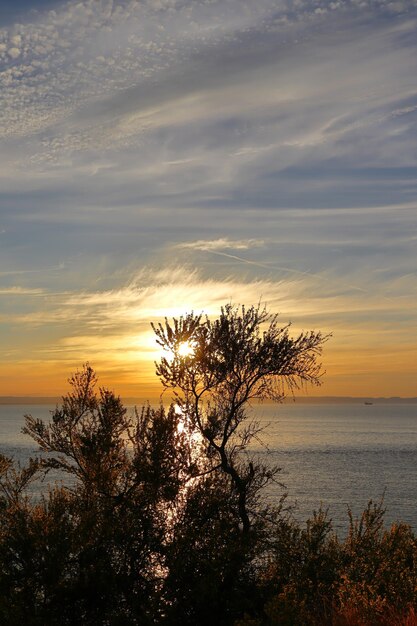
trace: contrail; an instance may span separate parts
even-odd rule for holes
[[[253,261],[249,260],[239,256],[217,251],[209,250],[203,250],[206,252],[217,255],[222,256],[240,261],[244,263],[257,266],[268,270],[275,269],[287,272],[292,273],[320,278],[318,275],[310,272],[285,267],[281,266],[272,265],[268,265]]]
[[[216,251],[210,250],[203,250],[206,252],[217,255],[237,260],[246,264],[257,266],[269,270],[273,269],[277,270],[304,276],[312,277],[318,280],[323,281],[329,282],[327,278],[324,278],[318,274],[304,270],[299,270],[282,266],[272,265],[268,265],[246,259],[242,257],[223,252]],[[355,285],[346,285],[351,289],[365,293],[368,291]]]

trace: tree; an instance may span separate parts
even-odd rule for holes
[[[263,307],[235,307],[229,304],[222,308],[220,316],[214,320],[192,313],[164,324],[152,325],[159,344],[167,353],[156,366],[156,372],[165,388],[171,388],[181,410],[199,434],[206,446],[206,455],[211,461],[212,470],[219,469],[229,477],[237,498],[242,534],[248,537],[252,523],[251,506],[256,505],[258,492],[275,474],[277,470],[245,457],[250,443],[258,432],[257,424],[248,420],[247,406],[252,399],[281,401],[288,390],[292,392],[306,384],[320,385],[321,366],[317,359],[327,338],[319,332],[303,332],[293,339],[289,335],[289,325],[279,326],[277,315],[272,315]]]

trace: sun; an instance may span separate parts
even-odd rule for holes
[[[191,356],[194,352],[195,348],[195,346],[192,342],[186,341],[184,341],[179,344],[176,351],[179,357],[187,357]]]

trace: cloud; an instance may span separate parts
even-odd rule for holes
[[[16,286],[12,286],[14,287],[0,288],[0,296],[38,296],[45,295],[45,290],[40,288],[29,288]]]
[[[3,130],[4,136],[43,134],[38,157],[57,159],[63,151],[79,151],[105,141],[110,147],[116,138],[125,144],[151,127],[164,125],[164,118],[170,124],[171,102],[178,100],[189,113],[192,98],[210,97],[213,86],[223,84],[223,112],[233,111],[234,86],[245,75],[268,63],[265,79],[273,66],[270,57],[282,48],[297,50],[292,39],[316,20],[321,23],[310,2],[298,2],[296,10],[288,10],[283,2],[261,0],[256,4],[242,0],[208,3],[196,1],[192,3],[175,2],[157,7],[155,3],[123,2],[111,4],[88,0],[83,2],[68,2],[58,9],[44,14],[41,19],[0,31],[0,51],[14,50],[12,64],[4,57],[3,85],[9,88],[2,92]],[[240,106],[249,109],[267,96],[266,106],[275,104],[271,99],[271,94],[289,96],[286,89],[264,91],[261,84],[261,92],[247,90],[246,96],[239,101]],[[331,3],[333,14],[341,12],[346,20],[353,19],[346,11],[350,3]],[[94,120],[94,131],[73,124],[76,118]],[[221,72],[216,71],[222,55],[226,59]],[[24,93],[27,105],[23,117],[21,97]],[[251,55],[245,52],[245,38],[251,44]],[[196,78],[204,72],[205,90]],[[312,81],[307,78],[306,86],[311,89]],[[183,107],[178,107],[177,124],[181,120],[178,116]],[[296,95],[293,87],[290,100]],[[225,88],[229,81],[231,89]]]
[[[410,292],[406,302],[395,295],[398,289],[404,295],[404,289],[412,277],[408,276],[390,277],[391,292],[393,297],[382,298],[369,288],[376,278],[370,274],[360,290],[329,270],[316,275],[306,274],[278,280],[268,279],[242,280],[235,276],[220,279],[204,277],[199,271],[185,266],[156,270],[148,267],[140,271],[125,285],[117,289],[50,295],[46,309],[22,315],[17,321],[24,324],[65,324],[73,322],[96,332],[114,332],[121,329],[131,331],[133,325],[144,325],[149,328],[150,322],[166,317],[178,316],[192,310],[210,315],[217,314],[221,306],[228,302],[236,304],[255,305],[261,300],[272,310],[300,323],[314,317],[320,318],[329,324],[340,316],[374,316],[414,310],[414,295]]]
[[[15,47],[10,47],[7,52],[9,56],[13,59],[17,59],[20,55],[21,54],[21,50],[19,48]]]
[[[192,242],[179,243],[175,247],[185,249],[207,251],[214,251],[231,249],[232,250],[247,250],[256,247],[262,247],[265,241],[256,239],[238,240],[231,240],[227,238],[220,238],[213,240],[200,240]]]

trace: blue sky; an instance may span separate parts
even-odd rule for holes
[[[315,328],[334,333],[325,355],[327,374],[321,393],[351,395],[414,395],[417,365],[416,242],[417,1],[345,0],[235,0],[53,1],[3,2],[0,15],[0,325],[2,348],[0,394],[58,393],[70,371],[88,359],[125,394],[138,395],[153,384],[150,320],[192,309],[215,313],[224,302],[253,304],[262,299],[297,330]]]

